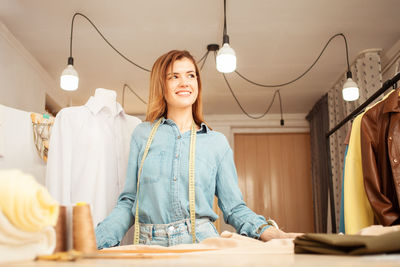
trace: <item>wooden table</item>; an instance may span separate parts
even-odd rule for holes
[[[221,267],[228,266],[278,266],[282,267],[287,266],[302,266],[306,267],[313,266],[331,267],[336,266],[345,267],[349,266],[354,267],[371,267],[382,266],[389,267],[393,266],[400,267],[400,254],[377,255],[367,256],[338,256],[322,255],[300,254],[267,254],[253,253],[237,254],[233,255],[220,253],[216,254],[203,252],[199,253],[194,253],[187,253],[179,255],[173,254],[156,255],[152,258],[122,259],[83,259],[72,262],[38,261],[34,261],[16,262],[4,264],[0,264],[1,267],[5,266],[10,267],[34,267],[38,266],[49,267],[55,266],[72,267],[80,267],[103,266],[111,267],[122,266],[183,266],[187,267],[206,266],[217,266]]]

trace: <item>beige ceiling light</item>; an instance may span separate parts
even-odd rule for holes
[[[226,73],[230,73],[236,70],[236,56],[235,52],[231,47],[229,44],[229,37],[227,33],[226,18],[226,0],[224,0],[224,21],[223,42],[222,46],[219,50],[217,54],[216,61],[216,67],[219,72]]]
[[[119,55],[132,64],[141,69],[145,71],[150,72],[150,70],[143,67],[137,64],[128,58],[115,48],[100,31],[95,25],[88,17],[81,13],[78,12],[73,15],[71,24],[70,43],[70,54],[68,60],[68,65],[66,69],[62,73],[60,81],[60,85],[62,89],[69,91],[73,91],[77,90],[79,81],[79,77],[77,72],[73,66],[72,47],[73,31],[74,21],[76,16],[81,16],[87,20],[95,29],[107,44],[116,51]]]
[[[70,42],[70,53],[69,55],[67,68],[64,69],[61,75],[60,82],[60,86],[63,90],[70,91],[76,91],[78,88],[79,82],[79,78],[78,73],[74,67],[73,68],[74,63],[74,60],[72,56],[72,44],[73,30],[74,20],[76,16],[77,15],[81,13],[75,13],[73,16],[71,25]]]
[[[346,74],[347,79],[343,86],[342,92],[342,96],[345,101],[354,101],[358,99],[359,97],[359,90],[358,86],[352,79],[352,74],[350,70],[347,41],[346,37],[343,34],[339,34],[344,38],[346,50],[346,57],[348,70]]]
[[[79,82],[79,77],[77,72],[73,66],[73,58],[70,56],[68,59],[68,63],[67,68],[64,69],[61,75],[60,82],[60,87],[64,90],[69,91],[73,91],[77,90]]]

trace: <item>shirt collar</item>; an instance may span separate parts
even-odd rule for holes
[[[399,95],[400,89],[396,90],[394,90],[387,98],[384,102],[385,102],[384,104],[383,113],[396,112],[400,112],[399,101]]]
[[[200,129],[196,132],[199,133],[209,133],[210,130],[206,123],[202,122],[200,126]],[[176,123],[169,119],[167,119],[164,117],[162,117],[161,124],[165,124],[172,125]]]
[[[90,111],[95,115],[102,110],[102,109],[106,107],[100,103],[92,96],[91,96],[85,105],[86,106],[87,106]],[[116,116],[122,114],[120,115],[125,115],[125,113],[121,105],[117,102],[116,101],[117,111]]]

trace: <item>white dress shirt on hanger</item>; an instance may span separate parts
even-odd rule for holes
[[[119,195],[124,185],[129,154],[130,138],[134,128],[141,122],[138,118],[125,114],[120,104],[116,102],[116,92],[104,89],[96,89],[95,96],[90,98],[84,106],[69,107],[61,110],[56,116],[50,140],[46,179],[46,186],[53,197],[63,205],[69,206],[79,202],[85,202],[91,205],[94,225],[104,219],[116,204]]]

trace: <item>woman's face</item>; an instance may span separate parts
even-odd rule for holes
[[[198,85],[195,66],[189,58],[183,58],[174,62],[173,66],[170,65],[167,70],[166,85],[165,99],[167,103],[168,110],[174,109],[180,109],[191,108],[193,104],[196,100],[198,95]]]

